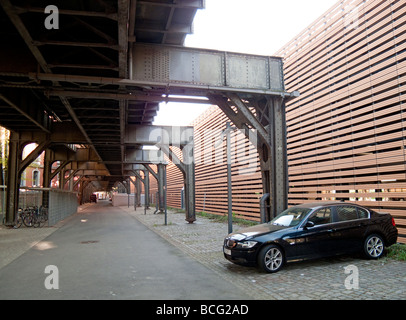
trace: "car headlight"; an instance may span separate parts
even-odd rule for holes
[[[256,241],[242,241],[244,242],[239,242],[236,244],[236,248],[250,248],[254,247],[257,243]]]

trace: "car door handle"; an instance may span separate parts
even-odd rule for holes
[[[331,233],[336,231],[336,229],[332,228],[330,229],[328,229],[327,232]]]

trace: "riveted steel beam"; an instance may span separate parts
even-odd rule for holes
[[[287,207],[288,188],[288,173],[286,143],[285,100],[280,96],[258,96],[251,99],[244,99],[233,93],[225,93],[221,95],[215,94],[210,94],[209,99],[221,109],[229,118],[237,128],[242,129],[246,136],[257,149],[259,154],[264,194],[269,194],[269,198],[265,199],[270,203],[265,207],[268,209],[263,218],[268,221],[281,212]]]

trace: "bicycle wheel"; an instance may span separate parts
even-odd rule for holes
[[[42,219],[41,214],[39,209],[35,209],[33,212],[33,224],[34,228],[41,227],[45,224],[45,221]]]
[[[17,213],[15,225],[15,228],[20,228],[23,222],[23,220],[21,216],[22,211],[20,208]]]
[[[48,208],[46,207],[41,206],[40,209],[40,216],[43,222],[46,223],[44,222],[48,221]]]
[[[23,224],[27,227],[32,227],[33,225],[34,220],[32,211],[28,209],[27,209],[23,211],[22,218]]]
[[[41,227],[41,220],[37,213],[35,212],[34,211],[33,218],[33,227],[36,228]]]

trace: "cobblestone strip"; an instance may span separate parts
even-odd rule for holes
[[[146,215],[141,209],[136,211],[132,208],[120,207],[132,216],[168,241],[194,258],[228,281],[232,282],[255,299],[261,300],[285,300],[289,299],[300,300],[318,299],[323,300],[402,300],[406,299],[406,262],[397,261],[385,258],[376,261],[363,259],[355,256],[343,256],[313,261],[288,264],[283,270],[274,274],[266,274],[255,268],[245,267],[232,264],[223,257],[222,246],[224,238],[227,234],[227,224],[216,222],[200,216],[194,224],[188,224],[185,220],[185,214],[168,212],[166,227],[163,214],[153,214],[154,210],[148,210]],[[358,278],[352,271],[355,266],[358,273]],[[234,226],[234,231],[239,230],[240,226]]]

